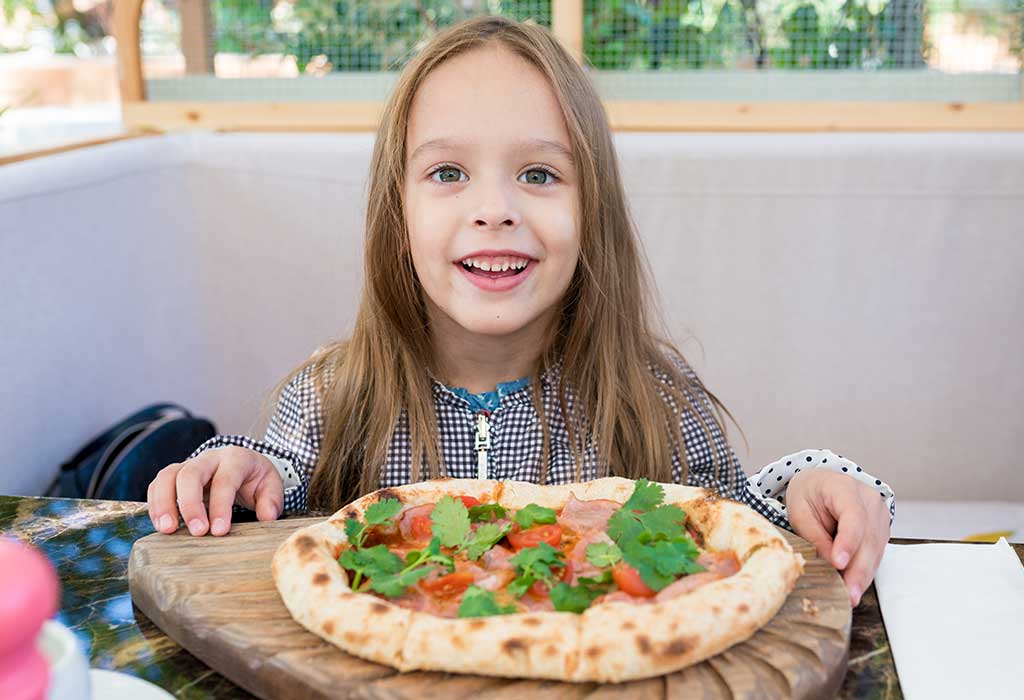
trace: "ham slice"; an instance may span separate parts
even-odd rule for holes
[[[740,570],[740,564],[734,552],[729,551],[725,552],[703,552],[698,556],[697,561],[707,571],[695,574],[687,575],[658,592],[654,599],[658,602],[664,602],[693,591],[702,586],[713,581],[733,575]]]
[[[429,515],[433,510],[435,504],[423,504],[425,505],[416,506],[409,508],[401,513],[398,522],[399,529],[403,538],[411,541],[415,539],[412,534],[411,525],[413,518],[423,515]]]
[[[727,551],[723,552],[703,552],[697,557],[697,562],[709,572],[721,577],[731,576],[740,570],[740,563],[734,551]]]
[[[577,542],[569,556],[569,560],[572,564],[570,585],[578,585],[578,579],[582,577],[593,578],[599,576],[602,570],[592,565],[586,558],[586,550],[589,545],[597,542],[612,543],[611,538],[603,531],[592,531],[582,536]]]
[[[598,597],[593,601],[592,605],[604,603],[621,602],[625,602],[633,604],[648,604],[654,601],[654,598],[633,596],[620,590],[616,590]]]
[[[581,534],[594,530],[605,530],[609,519],[614,512],[620,508],[621,504],[610,500],[600,499],[580,501],[572,493],[557,519],[559,523]]]

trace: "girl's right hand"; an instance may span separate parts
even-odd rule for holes
[[[191,534],[198,537],[209,532],[216,536],[227,534],[230,529],[232,506],[236,503],[256,511],[258,521],[277,520],[283,509],[284,488],[280,474],[271,462],[259,452],[236,446],[209,449],[186,462],[170,464],[160,471],[148,487],[147,499],[149,515],[156,531],[172,534],[178,529],[179,511]],[[204,492],[209,484],[209,519],[204,504]]]

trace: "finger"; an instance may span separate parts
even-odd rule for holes
[[[232,508],[235,501],[235,496],[244,480],[249,476],[248,472],[252,467],[241,460],[223,460],[213,476],[209,498],[209,514],[211,521],[210,532],[217,537],[226,534],[230,528]]]
[[[859,603],[864,591],[870,585],[880,559],[879,546],[869,537],[856,552],[853,558],[843,573],[843,578],[848,590],[852,606],[856,607]]]
[[[267,472],[256,485],[253,495],[258,520],[263,521],[277,520],[283,510],[283,483],[279,474],[275,468]]]
[[[219,456],[213,455],[212,451],[188,462],[178,471],[176,481],[178,507],[191,535],[198,536],[205,534],[208,527],[208,522],[203,500],[203,493],[204,487],[210,480],[219,462]],[[201,458],[208,455],[206,459]]]
[[[812,510],[806,513],[802,513],[797,510],[790,511],[791,523],[798,534],[813,544],[819,557],[828,561],[832,546],[832,538],[829,532],[821,522],[817,514]]]
[[[835,516],[838,522],[837,532],[832,546],[831,561],[834,567],[839,570],[844,570],[861,547],[863,542],[868,514],[858,498],[852,501],[844,499],[837,504]]]
[[[150,516],[155,528],[162,533],[169,534],[175,532],[178,528],[179,515],[176,503],[176,476],[184,464],[175,463],[169,465],[160,471],[149,486],[147,503],[150,511]]]

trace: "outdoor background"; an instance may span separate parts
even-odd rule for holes
[[[584,3],[584,57],[605,97],[629,99],[929,99],[953,101],[1020,99],[1024,43],[1024,0],[591,0]],[[144,74],[150,99],[384,99],[394,74],[433,32],[475,14],[494,13],[550,25],[551,4],[542,0],[209,0],[147,0],[143,6],[142,31]],[[0,151],[63,134],[113,128],[119,118],[112,0],[0,0],[0,111]]]

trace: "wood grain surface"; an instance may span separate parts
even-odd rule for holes
[[[705,699],[732,698],[757,699],[833,697],[845,674],[850,637],[851,611],[846,590],[838,573],[816,555],[812,545],[787,532],[785,536],[807,561],[806,569],[779,613],[750,639],[690,668],[661,677],[618,684],[564,683],[430,672],[404,673],[350,655],[318,638],[293,621],[279,596],[269,566],[275,549],[293,530],[321,521],[322,517],[234,525],[229,536],[193,538],[184,529],[173,535],[153,534],[137,540],[130,555],[128,575],[132,601],[162,630],[204,662],[255,695],[270,700],[337,698],[374,698],[387,699],[487,697],[494,700],[568,698],[698,698]]]

